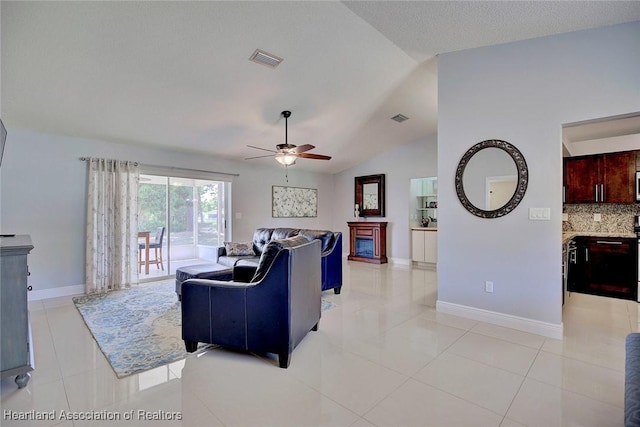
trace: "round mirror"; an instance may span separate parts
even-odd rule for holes
[[[499,140],[486,140],[475,145],[468,150],[461,160],[456,171],[455,185],[458,197],[462,204],[470,213],[483,218],[494,218],[503,216],[512,211],[522,200],[528,184],[528,169],[523,156],[514,146],[505,141]]]

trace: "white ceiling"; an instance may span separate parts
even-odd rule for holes
[[[640,20],[640,1],[494,2],[366,1],[166,2],[15,2],[1,1],[1,116],[8,128],[25,128],[65,135],[186,150],[241,160],[262,152],[245,147],[249,144],[271,149],[284,140],[284,125],[279,112],[290,109],[289,143],[316,145],[315,153],[333,156],[332,161],[299,160],[295,168],[332,173],[342,171],[385,151],[437,131],[437,66],[435,54],[607,25]],[[257,47],[285,59],[275,70],[250,62],[248,58]],[[389,119],[400,112],[411,119],[401,124]],[[245,162],[275,164],[272,158]]]

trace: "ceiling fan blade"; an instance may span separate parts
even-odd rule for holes
[[[272,150],[250,145],[247,145],[248,147],[265,151],[268,151],[273,153],[277,153],[277,151]]]
[[[305,145],[298,146],[292,151],[297,154],[305,152],[311,150],[315,148],[316,147],[310,144],[303,144]]]
[[[264,155],[260,156],[257,156],[245,158],[244,160],[257,159],[259,158],[274,157],[274,155]]]
[[[313,159],[322,160],[330,160],[331,156],[309,153],[301,153],[297,155],[297,156],[301,158]]]

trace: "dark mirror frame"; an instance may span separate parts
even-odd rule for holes
[[[455,186],[457,195],[461,203],[469,212],[476,216],[483,218],[495,218],[503,216],[509,213],[515,209],[521,201],[526,191],[528,184],[528,168],[525,160],[521,152],[514,145],[502,140],[485,140],[471,147],[464,155],[460,161],[456,170],[455,179]],[[480,150],[491,147],[498,148],[503,150],[514,160],[518,173],[516,190],[511,198],[505,205],[498,209],[489,211],[481,209],[472,204],[467,197],[464,191],[463,184],[463,175],[466,167],[473,156]]]
[[[385,174],[379,174],[377,175],[372,175],[355,177],[355,192],[354,203],[359,205],[360,216],[365,217],[384,217],[385,213]],[[378,192],[378,205],[376,209],[364,209],[363,198],[363,186],[366,184],[376,184]]]

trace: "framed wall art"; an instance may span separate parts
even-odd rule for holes
[[[292,217],[296,218],[305,217],[317,217],[317,189],[293,187],[276,186],[272,186],[272,217],[277,218],[288,218]]]

